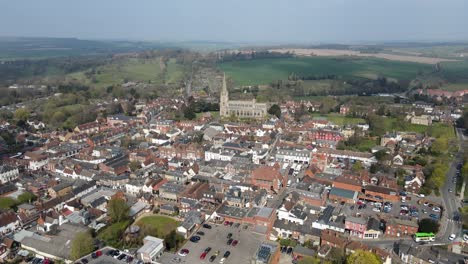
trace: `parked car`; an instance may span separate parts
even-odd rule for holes
[[[216,255],[212,255],[209,260],[211,262],[212,262],[216,259]]]
[[[228,233],[227,237],[229,240],[232,236],[232,233]]]
[[[431,214],[428,216],[434,220],[439,220],[439,216],[435,214]]]
[[[190,250],[183,248],[185,249],[181,249],[178,254],[179,255],[184,257],[188,255],[189,251]]]
[[[195,234],[202,236],[206,235],[205,234],[203,231],[199,231]]]
[[[378,208],[373,208],[373,211],[376,212],[380,212],[380,209]]]
[[[205,248],[204,252],[207,253],[209,253],[210,252],[212,248],[210,247],[206,247],[208,248]]]
[[[454,241],[456,237],[456,235],[455,234],[451,234],[448,238],[450,241]]]
[[[127,256],[126,261],[128,263],[130,263],[135,259],[131,256]]]
[[[203,224],[204,229],[205,228],[210,229],[213,227],[211,225],[207,224]]]
[[[230,255],[230,251],[226,251],[223,256],[224,258],[228,258]]]
[[[203,260],[206,258],[207,252],[203,252],[200,256],[200,259]]]
[[[234,241],[233,240],[231,237],[229,240],[228,238],[227,245],[232,245],[230,244]]]
[[[236,246],[238,244],[238,240],[234,240],[231,245],[234,246]]]
[[[201,238],[198,236],[192,236],[190,239],[191,242],[197,243]]]
[[[438,207],[433,207],[432,211],[433,210],[435,212],[439,212],[442,210]]]

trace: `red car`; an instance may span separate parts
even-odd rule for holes
[[[232,246],[236,246],[237,245],[239,241],[238,240],[234,240],[231,244]]]
[[[227,226],[231,223],[229,221],[225,221],[224,224],[224,226]]]
[[[200,256],[200,259],[203,260],[204,260],[207,254],[207,252],[203,252]]]

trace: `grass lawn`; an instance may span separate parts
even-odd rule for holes
[[[234,79],[235,83],[239,85],[252,85],[267,84],[277,80],[286,80],[291,73],[299,75],[319,75],[332,74],[342,76],[352,76],[357,77],[381,75],[392,78],[399,79],[413,79],[417,75],[419,71],[428,72],[432,71],[432,66],[423,64],[394,61],[372,58],[324,57],[299,57],[295,58],[262,59],[241,61],[226,62],[219,65],[222,70],[229,76]]]
[[[169,217],[158,215],[153,215],[151,216],[146,216],[137,221],[137,225],[141,226],[144,225],[150,226],[156,229],[156,233],[157,232],[159,237],[163,237],[168,234],[172,231],[176,229],[179,223],[179,222]]]
[[[213,119],[215,119],[219,118],[219,111],[210,111],[211,114]],[[199,112],[201,113],[196,113],[196,119],[200,118],[204,113],[205,112]]]
[[[112,246],[117,246],[121,245],[122,241],[121,242],[121,237],[123,233],[130,223],[130,221],[124,221],[122,222],[118,222],[104,228],[103,230],[98,233],[97,237]]]
[[[388,117],[384,119],[384,126],[386,131],[394,131],[392,130],[398,131],[411,132],[422,133],[420,134],[426,133],[430,136],[438,138],[443,136],[451,139],[456,137],[453,127],[442,123],[434,123],[430,126],[419,125],[406,122],[403,124],[399,124],[397,118],[388,118]]]
[[[324,117],[329,121],[341,126],[346,125],[352,125],[362,123],[366,123],[366,120],[365,120],[361,118],[356,118],[348,117],[338,114],[333,113],[329,114],[324,114],[326,115],[314,113],[312,116],[317,117]]]

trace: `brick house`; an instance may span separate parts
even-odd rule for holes
[[[347,216],[345,222],[345,229],[349,231],[350,235],[351,236],[355,236],[359,238],[363,238],[363,236],[367,228],[367,219],[365,219],[361,217],[357,217]]]
[[[287,181],[287,176],[283,176],[280,171],[278,166],[268,167],[270,166],[262,166],[253,170],[249,178],[250,183],[258,188],[267,190],[268,192],[272,191],[277,192],[286,185]]]
[[[388,236],[393,237],[410,236],[414,234],[418,231],[418,225],[417,223],[412,221],[404,220],[394,218],[390,218],[386,225],[385,235]]]

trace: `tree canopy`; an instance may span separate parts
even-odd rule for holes
[[[347,257],[347,259],[346,263],[349,264],[381,264],[382,262],[377,255],[371,252],[362,250],[357,250],[357,251]]]
[[[279,118],[281,117],[281,111],[280,107],[276,104],[274,104],[269,108],[268,112],[269,114],[274,115]]]
[[[303,258],[296,263],[301,264],[319,264],[321,263],[320,259],[312,257],[309,257],[307,256]]]
[[[428,232],[437,233],[439,229],[439,224],[437,221],[427,218],[423,218],[425,219],[420,220],[418,224],[419,224],[418,232]]]
[[[113,222],[120,222],[126,220],[128,217],[130,208],[129,207],[123,199],[116,198],[112,198],[108,203],[108,214]]]
[[[81,232],[76,235],[72,242],[71,248],[70,257],[74,260],[81,258],[81,257],[90,253],[94,250],[94,242],[93,238],[89,232]]]

